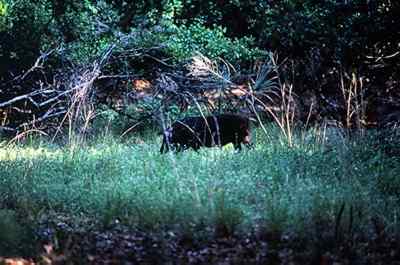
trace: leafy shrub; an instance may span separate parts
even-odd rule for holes
[[[113,26],[116,19],[116,13],[103,1],[92,3],[88,1],[83,1],[56,2],[47,0],[33,1],[17,1],[11,0],[7,3],[1,0],[0,5],[0,44],[0,56],[2,63],[1,68],[8,67],[0,70],[0,76],[9,71],[14,72],[24,70],[32,65],[34,61],[40,55],[40,51],[47,50],[59,46],[63,47],[63,53],[64,59],[76,62],[84,63],[88,58],[91,58],[104,48],[109,42],[112,35]]]
[[[70,35],[67,39],[64,35],[64,46],[66,54],[66,58],[78,64],[81,64],[87,62],[100,55],[109,44],[117,41],[114,35],[114,31],[116,30],[117,14],[105,1],[98,1],[94,3],[87,2],[78,9],[79,12],[71,10],[68,10],[60,22],[63,25],[68,24],[68,31],[64,29],[65,33],[59,32],[65,35],[66,31]]]
[[[177,24],[168,19],[164,19],[143,32],[142,28],[133,28],[131,33],[133,37],[130,40],[129,46],[140,48],[145,48],[160,47],[164,53],[164,56],[170,58],[175,62],[179,62],[190,58],[196,53],[201,53],[210,58],[222,57],[230,62],[235,63],[252,60],[264,54],[263,52],[255,47],[254,39],[250,37],[236,38],[232,39],[226,36],[226,29],[220,26],[215,25],[211,27],[206,26],[200,19],[190,24],[188,23]]]
[[[42,38],[46,30],[46,26],[51,19],[51,14],[46,1],[40,1],[40,4],[36,4],[29,1],[10,1],[6,3],[2,1],[0,5],[1,10],[0,19],[0,78],[4,77],[7,74],[27,68],[31,66],[38,55],[42,44],[43,38]]]
[[[174,27],[173,33],[168,36],[166,36],[165,41],[166,48],[172,56],[178,60],[187,59],[197,52],[201,53],[208,57],[213,58],[221,57],[226,59],[231,62],[234,62],[250,60],[261,54],[259,50],[250,48],[254,45],[254,39],[247,37],[239,39],[231,39],[225,36],[226,30],[220,26],[216,26],[212,28],[207,28],[201,21],[197,21],[188,25],[184,24]]]

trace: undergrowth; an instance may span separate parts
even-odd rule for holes
[[[254,148],[236,153],[231,145],[221,148],[202,149],[198,152],[190,151],[179,153],[159,154],[161,139],[157,136],[150,136],[146,139],[132,139],[124,142],[115,140],[111,136],[82,146],[67,145],[61,147],[44,141],[27,144],[3,145],[0,150],[0,214],[9,216],[10,220],[19,219],[36,223],[43,215],[60,214],[74,217],[83,216],[99,220],[105,226],[116,220],[141,229],[168,229],[176,227],[183,230],[202,225],[214,229],[218,233],[230,234],[251,229],[256,226],[275,232],[295,231],[301,234],[315,233],[317,224],[324,224],[326,230],[336,234],[343,230],[355,232],[368,232],[373,220],[379,219],[387,232],[399,233],[399,210],[400,164],[397,158],[390,158],[380,153],[367,137],[350,140],[346,138],[328,147],[312,132],[296,133],[290,148],[282,139],[277,128],[269,127],[269,138],[257,130]],[[13,221],[8,225],[4,218],[1,224],[0,238],[13,242],[12,230],[16,238],[20,236],[18,225]]]

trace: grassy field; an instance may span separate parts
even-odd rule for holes
[[[54,214],[95,219],[106,225],[117,219],[126,224],[143,229],[191,229],[199,226],[222,230],[226,233],[246,232],[256,227],[278,232],[293,231],[305,235],[317,232],[316,227],[321,224],[327,232],[339,231],[367,233],[378,219],[387,232],[400,233],[399,209],[400,165],[399,159],[386,157],[373,145],[368,137],[353,139],[341,138],[328,144],[322,144],[313,132],[295,134],[293,146],[289,147],[281,137],[278,128],[270,127],[268,137],[261,131],[256,132],[255,148],[236,153],[230,145],[223,148],[202,149],[198,152],[188,151],[177,154],[171,153],[160,155],[159,150],[161,138],[149,135],[146,139],[134,138],[124,142],[108,137],[82,145],[69,144],[61,147],[40,141],[19,145],[3,145],[0,149],[0,230],[0,241],[10,244],[19,240],[22,234],[21,227],[28,223],[34,225],[44,216]]]

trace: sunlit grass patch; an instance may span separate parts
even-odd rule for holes
[[[35,148],[31,147],[11,146],[12,147],[8,147],[0,148],[0,161],[14,160],[21,159],[31,159],[44,158],[48,158],[50,159],[55,157],[61,155],[62,151],[60,150],[43,147]]]

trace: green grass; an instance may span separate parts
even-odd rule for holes
[[[304,234],[314,230],[316,223],[326,223],[328,229],[333,230],[340,210],[344,202],[345,207],[339,224],[345,228],[351,220],[358,231],[368,231],[372,218],[379,218],[385,225],[385,229],[396,233],[400,232],[399,215],[400,162],[396,159],[386,157],[369,144],[367,139],[339,142],[328,151],[326,147],[312,140],[301,140],[305,137],[296,136],[294,147],[288,147],[280,137],[277,128],[270,127],[270,141],[258,130],[255,148],[236,154],[231,146],[178,153],[159,154],[160,139],[155,136],[140,143],[134,139],[127,142],[118,142],[111,137],[81,146],[68,146],[60,147],[43,142],[32,144],[4,146],[0,149],[0,208],[14,210],[18,215],[33,221],[48,213],[60,213],[70,216],[84,216],[100,220],[106,225],[117,218],[123,222],[141,228],[192,227],[198,225],[206,225],[210,227],[224,227],[231,232],[240,230],[245,231],[256,225],[275,231],[295,230]]]

